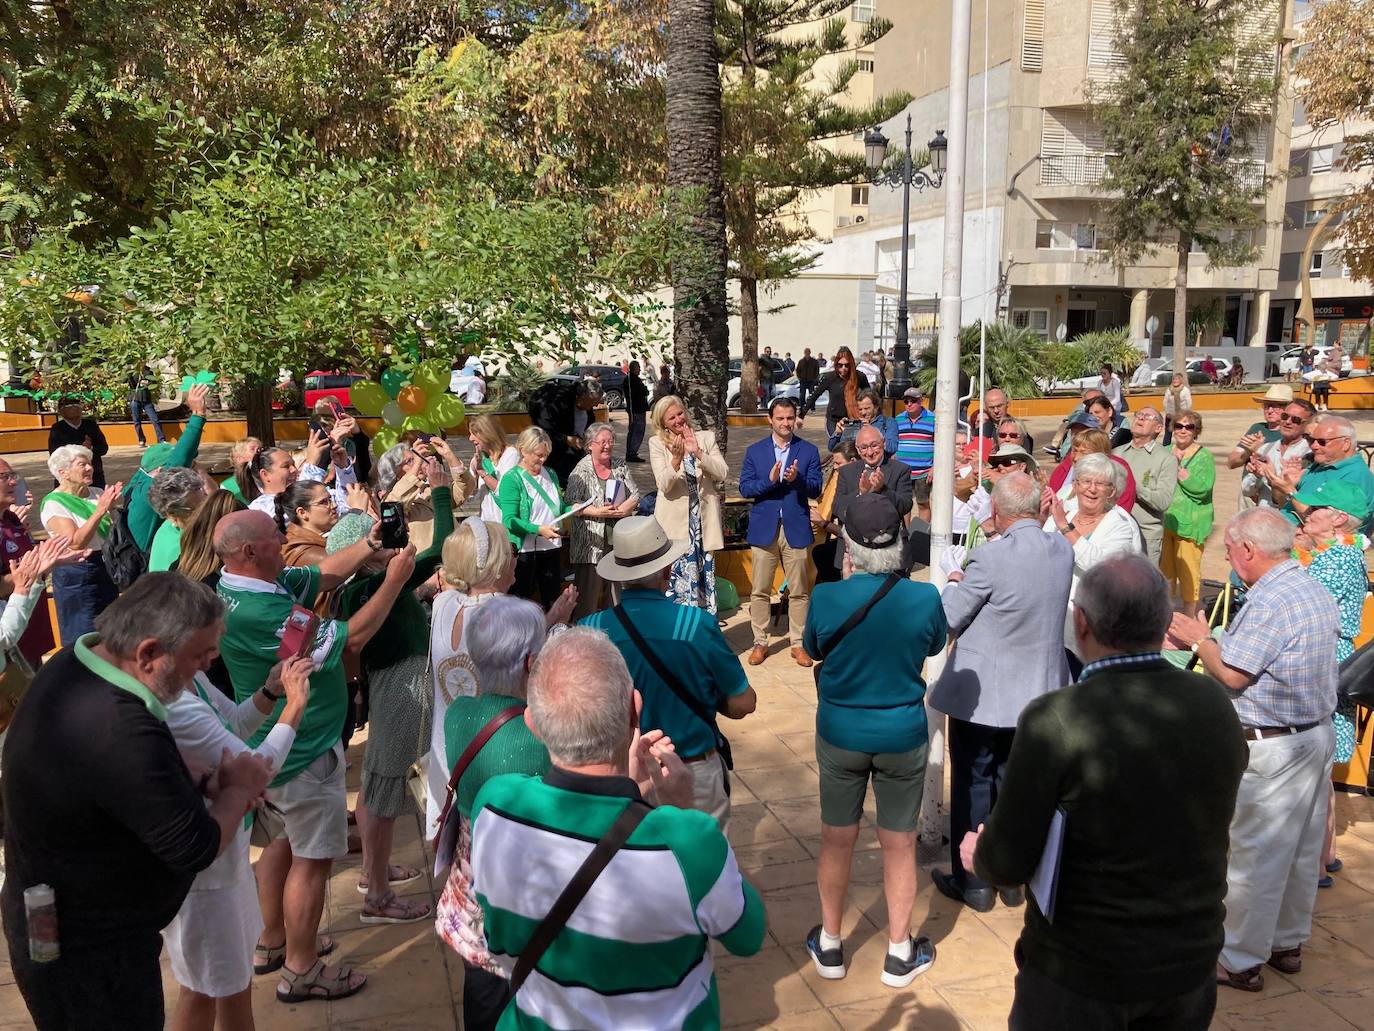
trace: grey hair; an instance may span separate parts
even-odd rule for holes
[[[70,444],[59,447],[50,454],[47,464],[52,475],[60,481],[63,473],[68,469],[77,458],[83,458],[90,463],[93,459],[93,454],[91,450],[81,445]]]
[[[1026,518],[1039,519],[1041,489],[1038,483],[1026,473],[1012,473],[1001,478],[995,485],[991,494],[991,501],[998,514],[1004,517]]]
[[[1357,432],[1353,423],[1349,420],[1342,417],[1323,414],[1316,422],[1316,425],[1333,427],[1338,435],[1346,438],[1353,442],[1357,439]]]
[[[855,571],[883,575],[900,571],[903,564],[903,549],[900,536],[891,544],[882,548],[869,548],[854,542],[847,531],[842,531],[846,547],[846,554]]]
[[[389,492],[403,474],[404,465],[412,454],[409,444],[399,443],[386,451],[377,461],[377,486],[383,493]]]
[[[176,652],[195,634],[224,617],[225,606],[215,592],[206,585],[173,572],[158,572],[143,574],[97,616],[94,624],[103,645],[114,655],[121,658],[132,658],[141,642],[151,639],[157,640],[166,653]]]
[[[1125,472],[1116,462],[1106,455],[1094,453],[1081,457],[1074,468],[1075,482],[1085,479],[1092,480],[1108,485],[1113,491],[1113,497],[1118,496],[1124,484]]]
[[[572,627],[550,640],[541,652],[530,675],[528,694],[530,719],[536,733],[557,765],[574,766],[624,762],[633,716],[633,682],[620,651],[603,632],[586,627]]]
[[[464,635],[465,646],[478,671],[481,694],[525,698],[527,677],[526,659],[537,655],[544,644],[547,632],[544,612],[536,603],[508,595],[498,594],[476,609],[469,619]]]
[[[1265,507],[1241,511],[1226,524],[1225,538],[1233,543],[1249,543],[1260,553],[1271,558],[1284,558],[1290,554],[1294,543],[1295,527],[1275,509]]]
[[[608,423],[602,422],[591,422],[583,432],[581,439],[585,447],[589,447],[602,432],[610,433],[614,432],[612,428]]]
[[[149,491],[149,502],[156,513],[165,519],[173,516],[185,517],[193,513],[205,496],[204,485],[199,473],[187,467],[174,467],[161,470]],[[201,500],[195,502],[197,494]]]
[[[1094,638],[1105,647],[1124,652],[1150,651],[1159,648],[1172,617],[1172,606],[1166,581],[1158,568],[1144,557],[1137,555],[1121,555],[1105,559],[1088,570],[1080,580],[1074,599],[1074,607],[1082,613]]]

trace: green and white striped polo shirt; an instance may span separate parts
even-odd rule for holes
[[[733,852],[714,819],[705,813],[664,806],[649,812],[588,892],[502,1016],[498,1029],[649,1028],[718,1029],[722,1020],[709,940],[716,937],[734,955],[751,955],[762,946],[765,922],[763,901],[741,875]],[[496,777],[481,789],[474,804],[472,866],[474,886],[484,911],[489,954],[509,975],[523,946],[602,835],[639,791],[625,777],[592,777],[554,768],[542,779],[513,775]]]

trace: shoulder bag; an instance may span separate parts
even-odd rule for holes
[[[472,739],[457,760],[447,786],[446,796],[438,820],[438,828],[432,843],[436,856],[436,871],[448,865],[452,858],[458,827],[457,812],[453,805],[456,789],[462,777],[471,763],[499,729],[511,720],[523,714],[526,705],[521,704],[508,706],[492,717]]]
[[[863,621],[875,605],[890,592],[903,578],[899,573],[890,573],[868,601],[851,615],[826,642],[820,645],[820,654],[812,657],[817,661],[813,668],[813,679],[818,687],[820,682],[821,666],[825,659],[845,637]]]
[[[27,691],[35,675],[34,670],[17,646],[4,652],[5,667],[0,672],[0,734],[7,728],[20,702]]]

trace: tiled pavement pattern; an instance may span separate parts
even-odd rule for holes
[[[924,1031],[1004,1028],[1012,994],[1013,950],[1023,913],[999,906],[986,915],[967,911],[934,892],[923,864],[912,926],[937,942],[937,964],[906,990],[894,991],[879,982],[885,933],[880,858],[869,807],[855,856],[850,898],[843,926],[851,972],[843,981],[823,981],[815,975],[802,945],[804,934],[819,919],[814,880],[820,830],[813,745],[814,691],[811,675],[788,660],[784,639],[776,638],[767,663],[747,670],[760,699],[756,714],[728,727],[737,761],[730,835],[746,875],[763,894],[768,908],[769,934],[761,953],[741,960],[717,950],[724,1025],[733,1028],[909,1028]],[[1338,792],[1338,850],[1346,865],[1332,890],[1319,892],[1315,935],[1305,948],[1303,973],[1290,977],[1265,969],[1266,989],[1257,996],[1223,989],[1214,1028],[1326,1031],[1374,1027],[1374,799]],[[364,927],[358,923],[358,857],[352,856],[336,868],[326,906],[324,928],[340,940],[339,956],[368,973],[372,981],[362,993],[342,1002],[283,1006],[273,999],[274,977],[257,978],[253,989],[259,1029],[460,1029],[461,963],[432,933],[432,925]],[[6,963],[0,963],[0,1028],[31,1026]],[[399,821],[395,861],[423,865],[418,817]],[[1246,424],[1244,416],[1212,416],[1208,420],[1208,438],[1222,455]],[[1234,510],[1236,473],[1219,474],[1218,519]],[[742,612],[731,615],[727,633],[739,653],[751,643],[747,619]],[[36,486],[45,482],[37,455],[12,459]],[[733,467],[753,435],[736,429],[729,452]],[[362,734],[351,751],[350,790],[357,791]],[[115,473],[137,459],[133,448],[106,461]],[[1220,574],[1219,547],[1208,551],[1207,575]],[[169,1007],[177,990],[163,964]],[[415,895],[432,896],[433,887],[421,881]]]

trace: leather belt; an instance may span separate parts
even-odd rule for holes
[[[1317,721],[1295,726],[1260,727],[1244,726],[1243,730],[1245,737],[1252,740],[1261,740],[1298,734],[1319,726],[1321,721]]]
[[[702,753],[690,757],[684,756],[679,757],[685,763],[695,763],[700,762],[715,756],[718,754],[718,750],[714,747]]]

